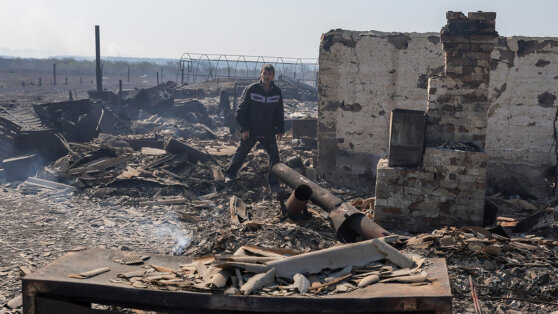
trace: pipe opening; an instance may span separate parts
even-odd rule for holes
[[[313,192],[309,185],[303,184],[297,187],[294,192],[295,196],[296,199],[302,201],[308,201],[311,199]]]

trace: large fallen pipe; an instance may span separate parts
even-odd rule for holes
[[[307,185],[312,191],[311,201],[330,213],[329,217],[333,224],[339,239],[344,242],[354,242],[359,236],[365,239],[370,239],[388,236],[392,234],[377,224],[349,203],[344,202],[333,194],[284,164],[278,163],[272,167],[271,173],[278,179],[294,189],[302,185]]]

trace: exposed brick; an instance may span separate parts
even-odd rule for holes
[[[400,208],[392,207],[384,207],[380,210],[384,213],[392,215],[401,215],[401,210]]]
[[[494,29],[495,14],[480,12],[470,13],[468,18],[459,12],[447,12],[448,24],[442,29],[441,38],[445,62],[445,77],[428,80],[428,96],[426,116],[425,149],[423,157],[423,169],[388,169],[387,162],[382,160],[378,165],[376,204],[374,219],[389,224],[397,222],[394,218],[398,215],[411,215],[398,222],[407,230],[430,229],[436,225],[467,224],[478,224],[482,222],[485,196],[487,153],[434,148],[446,142],[459,142],[472,145],[484,151],[486,136],[488,101],[488,85],[490,74],[490,53],[493,49],[497,35]],[[427,227],[413,224],[426,221],[433,224]],[[390,187],[395,184],[398,188]]]

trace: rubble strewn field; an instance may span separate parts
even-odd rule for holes
[[[454,298],[454,312],[474,312],[473,299],[471,292],[471,280],[476,290],[480,307],[485,311],[493,313],[507,313],[511,311],[546,313],[555,311],[558,306],[556,299],[558,287],[555,283],[558,275],[556,257],[558,250],[558,241],[546,240],[542,237],[537,237],[533,235],[522,237],[518,235],[508,238],[479,227],[465,227],[459,229],[453,227],[436,230],[430,234],[425,234],[414,237],[407,241],[407,249],[411,252],[419,252],[429,257],[443,257],[447,259]]]
[[[93,103],[89,113],[75,117],[61,115],[51,116],[50,128],[68,123],[77,125],[91,115],[96,117],[92,139],[65,142],[67,151],[63,156],[42,165],[35,178],[4,183],[0,191],[0,207],[2,211],[0,246],[0,304],[6,312],[11,311],[7,303],[21,293],[21,277],[51,262],[67,251],[97,247],[152,254],[230,257],[243,247],[254,246],[308,252],[327,248],[339,244],[326,212],[311,204],[312,220],[293,221],[284,216],[284,203],[266,188],[267,156],[261,149],[255,148],[236,179],[225,185],[222,172],[236,148],[238,137],[228,131],[227,115],[220,112],[216,86],[235,86],[222,82],[209,87],[205,97],[190,96],[174,84],[165,84],[145,92],[146,102],[139,102],[138,90],[117,105],[113,102]],[[499,216],[501,228],[488,230],[480,227],[438,229],[430,234],[404,236],[396,246],[406,252],[426,257],[442,257],[447,258],[455,312],[474,312],[469,275],[477,292],[481,309],[488,312],[520,311],[545,313],[558,310],[556,223],[552,221],[532,232],[512,233],[513,225],[546,206],[495,195],[489,199],[489,210]],[[279,142],[281,159],[315,181],[315,142],[295,140],[290,133]],[[374,199],[369,193],[336,189],[324,182],[318,182],[344,200],[351,200],[356,207],[371,217]],[[286,118],[299,118],[317,115],[317,102],[286,99]],[[357,283],[348,277],[320,289],[320,293],[341,292],[355,288],[362,278]],[[294,286],[258,291],[262,294],[293,293],[305,283],[302,277],[299,282],[284,282],[282,286]],[[376,265],[365,271],[385,280],[395,270]],[[188,265],[181,269],[195,280],[195,265]],[[105,124],[94,112],[109,115],[111,123]],[[134,279],[129,284],[147,285]],[[145,281],[172,279],[162,277]],[[150,273],[164,271],[149,269]],[[33,103],[19,103],[25,107]]]

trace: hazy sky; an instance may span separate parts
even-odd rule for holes
[[[501,35],[548,36],[558,36],[558,1],[548,0],[496,0],[470,1],[452,0],[441,1],[411,0],[407,1],[389,0],[378,1],[288,0],[260,1],[238,0],[206,0],[202,1],[180,0],[120,0],[43,0],[0,0],[0,55],[43,57],[58,55],[94,56],[94,25],[101,25],[101,55],[106,56],[179,58],[182,52],[192,52],[297,57],[317,57],[321,34],[331,29],[371,30],[411,32],[438,32],[445,23],[445,12],[449,10],[466,12],[480,10],[497,12],[496,27]]]

